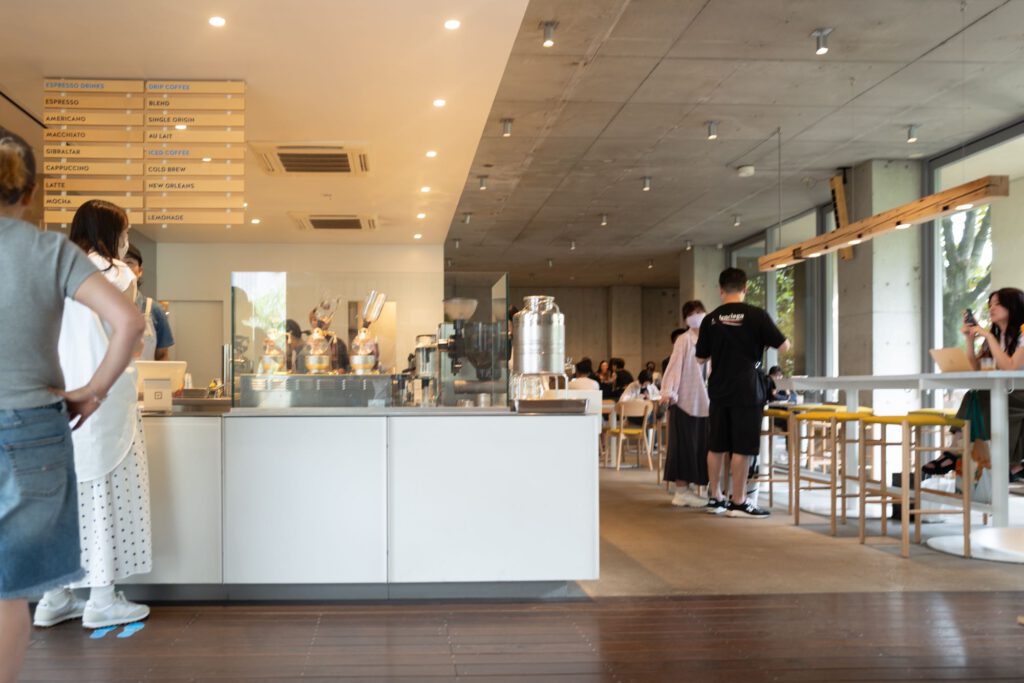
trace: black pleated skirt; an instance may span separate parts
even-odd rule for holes
[[[709,480],[707,463],[709,418],[691,416],[675,405],[671,405],[669,411],[668,446],[664,477],[666,481],[680,480],[701,485],[707,485]]]

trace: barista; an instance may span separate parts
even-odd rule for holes
[[[148,360],[165,361],[169,359],[169,348],[174,345],[174,338],[165,312],[160,304],[151,298],[145,297],[139,288],[135,302],[140,311],[146,316],[146,329],[143,339],[143,350],[140,360]],[[143,259],[139,250],[134,245],[130,245],[124,258],[124,262],[134,274],[140,286],[144,272],[143,265]]]
[[[286,346],[287,350],[286,357],[286,365],[287,369],[295,374],[306,374],[306,369],[304,359],[306,353],[302,330],[296,321],[292,319],[288,319],[285,325],[287,336]]]
[[[304,374],[308,372],[304,359],[307,354],[306,343],[303,338],[303,332],[296,320],[288,319],[285,324],[285,328],[287,335],[287,357],[286,364],[288,369],[294,374]],[[334,363],[334,368],[340,372],[349,372],[351,368],[347,346],[340,337],[335,336],[336,352]]]

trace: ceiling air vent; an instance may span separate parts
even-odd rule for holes
[[[361,175],[369,172],[369,161],[365,150],[348,145],[333,143],[286,144],[280,143],[251,143],[252,148],[260,157],[268,174],[275,175],[299,173],[338,174],[354,176]]]
[[[371,216],[291,213],[292,217],[296,219],[303,230],[329,231],[371,231],[376,229],[376,219]]]

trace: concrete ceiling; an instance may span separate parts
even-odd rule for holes
[[[392,0],[369,2],[358,0],[176,0],[165,2],[118,0],[11,2],[3,3],[4,40],[0,41],[0,90],[41,120],[44,76],[112,78],[240,79],[247,81],[246,122],[248,141],[285,143],[338,142],[360,145],[370,154],[371,174],[355,178],[310,175],[268,176],[252,151],[246,161],[246,195],[249,217],[259,217],[262,223],[226,230],[221,226],[142,227],[142,231],[160,242],[212,242],[410,244],[419,232],[423,243],[443,243],[528,0]],[[370,215],[378,218],[375,232],[306,232],[287,213],[292,212]],[[23,133],[41,150],[41,127],[0,100],[0,121]],[[206,20],[215,13],[228,19],[223,29],[211,28]],[[463,22],[457,31],[446,30],[442,23],[452,17]],[[446,108],[433,108],[433,99],[446,98]],[[424,157],[428,148],[439,152],[434,160]]]
[[[782,214],[790,217],[829,200],[828,179],[835,169],[873,158],[924,158],[1019,119],[1024,111],[1024,0],[966,0],[963,13],[958,0],[532,0],[526,11],[448,235],[446,254],[455,270],[509,270],[516,285],[677,285],[677,255],[688,239],[697,244],[733,243],[778,221],[777,127],[782,131]],[[815,56],[812,30],[834,26],[827,56]],[[543,21],[558,21],[553,48],[541,47]],[[738,179],[735,168],[746,163],[757,166],[754,177]],[[707,141],[705,121],[718,120],[718,140]],[[919,124],[919,143],[906,144],[908,124]],[[502,118],[514,118],[512,137],[501,137]],[[653,191],[641,192],[641,177],[652,176]],[[479,175],[489,175],[487,191],[479,191]],[[608,213],[608,227],[600,227],[600,214]],[[741,215],[741,227],[733,227],[733,214]]]

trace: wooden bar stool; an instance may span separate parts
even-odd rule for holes
[[[963,485],[960,493],[934,490],[923,491],[921,485],[922,465],[931,459],[934,453],[951,449],[949,436],[952,429],[969,430],[969,422],[942,414],[917,412],[902,416],[865,416],[861,421],[861,451],[863,462],[867,462],[871,449],[880,448],[879,478],[867,479],[867,468],[862,467],[860,473],[860,542],[864,544],[866,533],[864,515],[867,502],[876,499],[882,506],[881,533],[887,536],[887,523],[886,506],[898,502],[901,506],[901,555],[909,558],[910,526],[912,517],[915,525],[914,542],[921,543],[921,517],[931,514],[961,514],[963,518],[963,556],[970,558],[971,492],[974,480],[974,465],[970,450],[970,439],[964,439],[959,449],[963,470]],[[900,446],[902,470],[899,490],[888,484],[887,449],[893,446]],[[960,501],[960,509],[925,508],[925,497],[929,499],[951,499]],[[890,440],[886,434],[888,427],[899,427],[899,440]],[[926,437],[930,429],[936,432],[935,445],[929,444]],[[874,427],[881,427],[881,434],[874,436]]]
[[[790,419],[791,479],[794,525],[800,525],[800,490],[828,490],[830,495],[830,534],[836,536],[837,518],[846,523],[846,499],[858,495],[848,491],[847,483],[855,478],[848,470],[847,446],[853,442],[849,435],[848,425],[857,422],[869,414],[870,409],[862,408],[857,412],[852,413],[841,410],[812,411],[794,414]],[[840,501],[842,505],[841,517],[836,513]],[[809,446],[803,449],[804,442]]]

